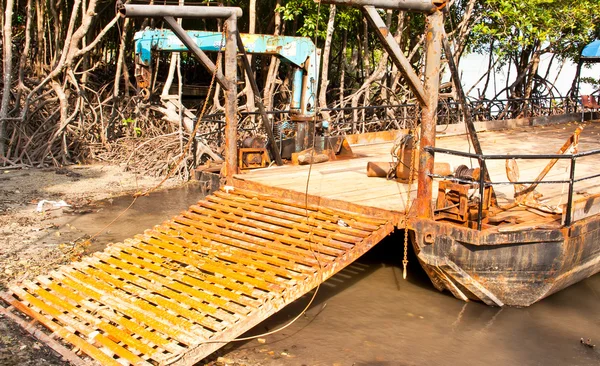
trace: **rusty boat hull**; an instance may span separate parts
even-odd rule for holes
[[[574,223],[569,227],[549,229],[540,228],[510,232],[478,231],[446,222],[423,219],[413,219],[410,226],[414,232],[413,246],[420,262],[436,288],[440,290],[448,290],[456,297],[463,300],[479,300],[489,305],[526,307],[566,287],[600,272],[600,215],[596,215]]]

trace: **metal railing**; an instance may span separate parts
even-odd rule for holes
[[[492,99],[469,99],[470,112],[474,120],[478,121],[499,120],[557,115],[578,112],[580,105],[579,100],[568,97],[534,97],[530,98]]]
[[[478,230],[482,230],[483,210],[483,200],[485,188],[497,185],[507,185],[556,184],[569,184],[568,200],[566,206],[565,221],[564,226],[569,227],[572,223],[572,213],[574,186],[577,183],[587,180],[600,177],[600,173],[575,179],[576,163],[579,158],[600,154],[600,149],[573,154],[524,154],[508,155],[504,154],[496,155],[477,154],[434,147],[426,147],[425,150],[433,154],[437,153],[458,156],[478,160],[481,171],[479,175],[478,187],[480,199],[478,205],[477,226]],[[486,182],[484,179],[489,171],[486,162],[489,160],[506,160],[509,159],[550,160],[570,160],[569,180],[533,181],[503,182]],[[473,182],[455,178],[430,174],[431,178],[443,178],[465,183],[475,183]]]
[[[347,134],[376,132],[397,129],[404,129],[416,126],[420,118],[420,107],[416,104],[409,103],[405,104],[334,108],[323,108],[322,112],[328,112],[331,116],[329,133],[334,136]],[[530,117],[547,116],[581,112],[583,108],[579,100],[566,97],[539,97],[524,99],[497,99],[493,100],[479,99],[470,99],[467,108],[474,121],[488,121]],[[223,142],[225,121],[223,113],[205,116],[201,122],[206,125],[200,132],[201,137],[218,146]],[[461,123],[463,119],[460,104],[451,100],[441,100],[438,105],[437,124],[443,126]],[[240,112],[239,134],[260,131],[261,122],[259,112]],[[266,112],[272,119],[276,135],[286,127],[293,126],[294,122],[290,118],[289,110]]]

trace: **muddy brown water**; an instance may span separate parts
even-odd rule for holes
[[[68,224],[84,234],[91,236],[98,234],[94,239],[92,244],[86,251],[90,253],[103,250],[108,243],[121,242],[126,239],[142,233],[146,230],[167,220],[185,210],[203,197],[198,184],[191,183],[179,188],[156,192],[148,196],[140,196],[131,208],[127,209],[133,202],[133,196],[123,196],[97,202],[91,206],[82,208],[86,210],[91,210],[91,213],[73,215],[73,216],[66,215],[56,220],[63,229]]]
[[[332,365],[378,366],[405,365],[600,365],[600,275],[596,275],[547,298],[528,308],[494,308],[475,302],[465,303],[435,289],[411,252],[407,282],[402,279],[401,259],[402,253],[402,234],[396,233],[383,241],[357,261],[323,284],[309,310],[294,323],[279,333],[264,337],[264,344],[255,340],[229,345],[217,354],[250,365]],[[92,249],[99,250],[109,241],[121,241],[157,224],[187,208],[202,196],[196,186],[141,197],[133,208],[100,236]],[[70,224],[91,235],[101,229],[132,202],[130,198],[119,198],[103,204],[101,211],[73,218]],[[275,329],[287,323],[303,310],[312,293],[291,304],[246,334],[254,335]],[[592,349],[581,344],[580,338],[591,338],[598,346]]]

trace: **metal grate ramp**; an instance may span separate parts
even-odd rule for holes
[[[351,263],[390,233],[394,226],[385,220],[345,211],[309,205],[306,212],[304,203],[237,189],[233,192],[217,192],[194,205],[187,211],[133,239],[109,247],[104,251],[12,288],[2,296],[11,306],[48,328],[53,337],[71,345],[73,353],[45,336],[40,337],[77,363],[86,363],[74,357],[75,353],[84,354],[103,365],[191,365],[202,359],[304,294]]]

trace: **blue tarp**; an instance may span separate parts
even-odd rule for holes
[[[581,55],[583,59],[592,59],[595,61],[599,61],[600,63],[600,40],[596,40],[586,46],[583,50]]]

